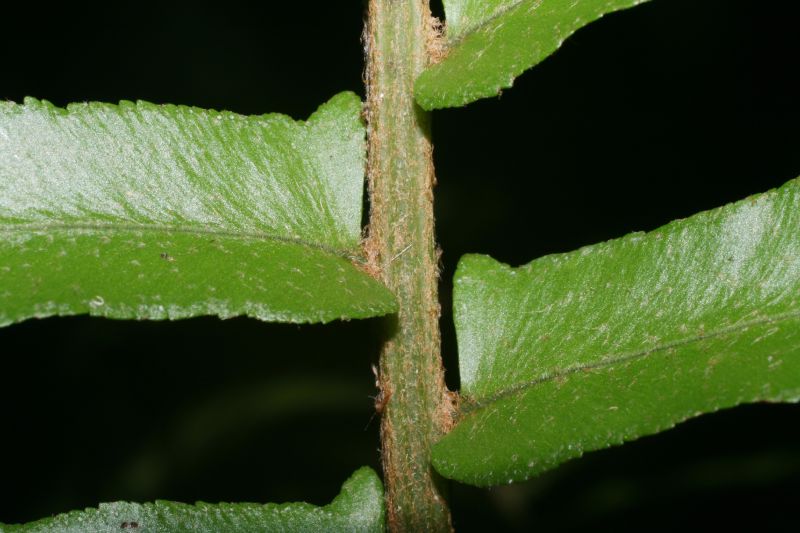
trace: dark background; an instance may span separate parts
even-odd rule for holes
[[[450,387],[458,387],[455,339],[449,311],[452,273],[461,254],[480,251],[517,266],[540,256],[643,230],[780,185],[800,173],[800,125],[797,10],[786,1],[655,0],[650,4],[605,18],[569,39],[563,48],[498,98],[434,114],[438,239],[444,251],[442,284],[444,349]],[[25,521],[110,500],[307,501],[324,505],[358,466],[378,464],[377,422],[371,421],[371,366],[380,345],[381,320],[310,326],[262,324],[248,319],[140,323],[76,317],[29,321],[0,331],[0,522]],[[211,7],[139,2],[95,8],[73,2],[56,12],[34,5],[2,8],[4,31],[0,36],[0,98],[19,101],[28,94],[63,105],[71,101],[141,99],[258,114],[277,110],[302,119],[337,91],[362,91],[361,2],[271,3],[257,9],[230,1]],[[568,531],[600,526],[622,530],[695,528],[705,523],[772,530],[795,524],[800,485],[800,408],[757,404],[702,417],[663,434],[584,457],[530,482],[489,490],[452,485],[454,520],[460,531],[510,530]]]

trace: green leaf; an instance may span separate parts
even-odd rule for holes
[[[335,96],[304,123],[276,114],[252,117],[179,106],[123,102],[118,106],[95,103],[70,105],[66,110],[30,98],[22,105],[0,101],[0,326],[33,317],[87,313],[116,318],[171,319],[210,314],[226,317],[246,315],[265,320],[308,322],[381,315],[395,310],[394,296],[358,266],[365,148],[360,99],[350,92]]]
[[[515,78],[556,51],[567,38],[579,29],[608,13],[643,3],[648,0],[444,0],[446,16],[446,50],[444,59],[424,71],[415,83],[415,96],[418,103],[426,110],[465,105],[479,99],[498,95],[502,89],[511,87]]]
[[[118,533],[128,531],[139,533],[221,532],[232,533],[284,531],[318,533],[328,531],[383,532],[385,516],[382,485],[375,472],[365,466],[356,472],[343,484],[341,493],[328,506],[320,507],[304,503],[278,504],[215,504],[199,503],[192,505],[161,501],[144,504],[121,502],[100,505],[98,509],[90,509],[63,514],[22,525],[0,525],[0,533],[105,533]]]
[[[583,453],[661,431],[693,416],[747,402],[800,400],[800,180],[793,180],[779,189],[669,224],[648,234],[638,233],[566,254],[548,256],[514,269],[481,255],[463,257],[456,274],[454,302],[462,384],[461,415],[456,427],[433,447],[433,463],[444,476],[481,486],[525,479]]]

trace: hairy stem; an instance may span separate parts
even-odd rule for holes
[[[381,355],[379,380],[384,409],[381,426],[382,454],[390,531],[451,531],[449,511],[430,463],[430,446],[445,432],[452,419],[449,395],[444,384],[438,321],[440,311],[437,294],[438,254],[434,240],[432,147],[429,138],[429,116],[413,102],[413,81],[429,61],[426,43],[433,39],[433,26],[427,0],[370,0],[365,40],[368,55],[367,76],[367,109],[369,144],[369,185],[371,212],[366,250],[370,263],[385,284],[398,296],[399,310]]]

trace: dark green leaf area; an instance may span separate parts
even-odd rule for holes
[[[463,397],[461,421],[434,449],[434,464],[444,475],[480,486],[522,480],[587,451],[616,444],[671,427],[678,422],[703,413],[755,401],[797,401],[800,397],[800,180],[793,180],[779,189],[673,223],[648,234],[636,234],[569,253],[544,257],[516,270],[483,256],[465,256],[456,274],[455,305]]]
[[[388,290],[345,258],[315,247],[287,241],[177,232],[157,232],[132,229],[104,232],[91,229],[45,230],[6,233],[0,247],[0,326],[27,318],[88,313],[112,318],[175,319],[201,315],[215,315],[226,318],[242,314],[263,320],[297,322],[326,322],[341,318],[359,318],[392,312],[395,301]]]
[[[468,412],[463,422],[436,447],[435,463],[439,472],[465,482],[483,486],[523,480],[591,450],[603,448],[667,429],[688,418],[746,402],[761,401],[797,401],[800,397],[800,323],[796,317],[781,324],[750,328],[735,336],[724,336],[703,340],[681,349],[670,349],[610,366],[582,370],[529,387],[491,402],[491,409],[477,408],[474,414]],[[751,344],[759,344],[757,352],[746,348]]]
[[[142,319],[179,318],[210,314],[225,318],[241,314],[273,321],[312,322],[383,315],[396,309],[392,295],[361,268],[360,231],[365,155],[365,128],[360,118],[361,102],[354,93],[341,93],[320,107],[306,122],[275,114],[251,117],[179,106],[124,102],[117,106],[97,103],[74,104],[63,110],[31,98],[22,105],[0,101],[0,326],[33,317],[87,313],[109,317]]]
[[[444,5],[447,18],[447,54],[445,58],[422,73],[415,84],[415,98],[424,109],[433,109],[462,106],[482,98],[497,96],[501,90],[511,87],[515,78],[556,51],[568,37],[581,28],[606,14],[642,3],[646,0],[445,0]]]
[[[370,468],[361,468],[342,487],[341,493],[327,506],[319,507],[304,503],[278,504],[215,504],[199,503],[192,505],[161,501],[143,504],[122,502],[102,504],[96,509],[66,513],[27,524],[0,526],[0,533],[162,533],[203,532],[213,533],[300,532],[316,533],[345,531],[378,533],[384,531],[384,512],[382,483]]]

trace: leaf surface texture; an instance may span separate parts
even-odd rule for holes
[[[23,105],[0,101],[0,325],[35,317],[86,313],[117,318],[170,319],[210,314],[226,317],[244,314],[266,320],[309,322],[380,315],[394,310],[394,300],[387,290],[358,268],[365,148],[360,99],[352,93],[341,93],[325,104],[304,123],[276,114],[252,117],[180,106],[125,102],[115,105],[95,103],[73,104],[62,110],[46,102],[28,98]]]
[[[343,486],[340,494],[328,506],[320,507],[304,503],[278,504],[215,504],[199,503],[192,505],[162,501],[144,504],[122,502],[102,504],[98,508],[67,513],[21,525],[0,525],[0,533],[117,533],[131,531],[138,533],[220,533],[252,533],[270,531],[285,531],[314,533],[347,531],[377,533],[384,531],[383,487],[376,474],[370,468],[361,468]]]
[[[779,189],[669,224],[648,234],[637,233],[569,253],[547,256],[515,269],[484,256],[464,256],[456,272],[454,302],[462,388],[461,418],[454,429],[433,447],[433,462],[445,476],[480,486],[526,479],[583,453],[667,429],[688,418],[747,402],[800,400],[800,180],[792,180]]]
[[[462,106],[482,98],[497,96],[504,89],[511,87],[515,78],[556,51],[568,37],[581,28],[606,14],[642,3],[648,0],[443,0],[446,16],[445,58],[422,73],[415,84],[415,95],[418,102],[425,110]]]

